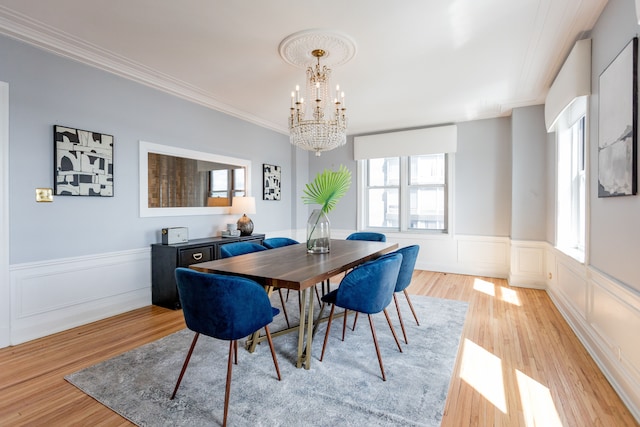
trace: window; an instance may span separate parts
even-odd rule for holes
[[[364,228],[381,228],[400,231],[432,230],[442,232],[447,232],[448,217],[447,154],[435,154],[399,157],[392,157],[362,160],[361,164],[364,170],[363,207]]]
[[[209,197],[216,198],[225,198],[230,200],[230,197],[243,196],[245,195],[245,178],[244,169],[240,168],[236,169],[227,169],[213,170],[209,171],[210,188]]]
[[[564,123],[560,123],[556,134],[557,144],[557,247],[582,261],[584,261],[586,216],[586,178],[585,174],[586,158],[585,148],[586,144],[586,117],[584,113],[575,120],[564,120]]]

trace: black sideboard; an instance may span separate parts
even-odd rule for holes
[[[186,243],[168,245],[156,244],[151,244],[152,280],[152,304],[171,309],[181,309],[175,278],[175,268],[180,267],[187,267],[192,264],[214,260],[220,258],[220,245],[242,241],[254,241],[261,244],[265,238],[265,234],[253,234],[249,236],[231,237],[215,237],[190,240]]]

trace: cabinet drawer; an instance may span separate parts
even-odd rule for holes
[[[181,250],[179,252],[179,263],[181,267],[186,267],[192,264],[213,260],[214,258],[214,250],[213,246],[203,246],[205,247],[200,247]]]

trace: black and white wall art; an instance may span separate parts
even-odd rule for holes
[[[607,197],[633,195],[637,194],[637,142],[638,86],[637,82],[638,60],[638,37],[631,40],[599,77],[599,93],[598,154],[598,197]]]
[[[84,130],[54,125],[54,141],[55,159],[54,170],[54,195],[91,196],[113,196],[113,136]]]
[[[263,164],[263,200],[281,200],[281,167],[267,164]]]

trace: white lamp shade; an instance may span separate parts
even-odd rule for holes
[[[230,213],[243,214],[255,214],[256,210],[255,197],[233,197]]]

